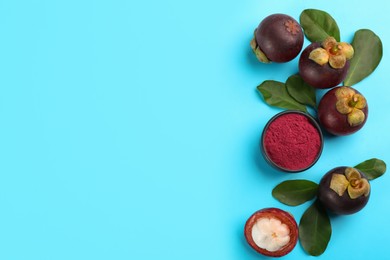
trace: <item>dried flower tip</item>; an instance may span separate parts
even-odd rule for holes
[[[353,49],[352,45],[349,44],[345,42],[342,42],[338,44],[338,48],[340,53],[345,56],[347,60],[349,60],[353,57],[354,53],[354,49]]]
[[[325,49],[321,48],[317,48],[312,51],[311,51],[309,55],[309,59],[313,60],[313,61],[322,66],[323,65],[327,63],[328,63],[329,59],[329,55]]]
[[[332,176],[330,184],[330,189],[336,192],[339,196],[343,196],[346,190],[348,191],[348,194],[351,199],[355,199],[363,195],[368,196],[370,192],[370,185],[367,179],[363,178],[359,172],[354,168],[349,167],[345,169],[344,174],[334,173]]]
[[[339,69],[344,67],[346,63],[346,58],[345,56],[340,54],[341,55],[331,55],[329,59],[329,64],[332,68]]]
[[[335,93],[337,99],[346,98],[350,99],[351,98],[352,98],[355,93],[355,92],[352,88],[346,87],[340,87]]]
[[[351,113],[348,114],[347,119],[347,120],[351,127],[357,126],[364,122],[365,118],[365,116],[364,112],[359,109],[355,108],[354,108]]]
[[[328,51],[336,45],[337,43],[336,39],[333,37],[327,37],[322,43],[322,47]]]
[[[336,192],[339,196],[342,196],[347,189],[349,185],[349,183],[347,179],[344,174],[340,174],[336,173],[332,175],[332,176],[330,184],[330,189],[331,189]]]

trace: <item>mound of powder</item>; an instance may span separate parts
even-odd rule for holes
[[[278,117],[268,125],[263,138],[263,144],[265,152],[271,161],[276,165],[285,169],[295,171],[307,168],[309,166],[315,161],[321,150],[321,135],[318,130],[306,116],[298,113],[286,113]]]

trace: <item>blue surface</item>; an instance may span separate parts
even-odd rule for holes
[[[263,259],[244,242],[243,227],[246,220],[255,210],[271,206],[290,211],[298,221],[309,203],[295,208],[282,205],[271,197],[271,189],[282,180],[301,178],[317,181],[331,168],[342,165],[354,165],[369,158],[378,157],[390,163],[389,153],[388,84],[390,34],[388,29],[390,1],[372,0],[369,5],[362,1],[340,1],[336,4],[325,1],[300,0],[234,1],[127,1],[123,0],[103,1],[48,0],[32,1],[0,1],[0,120],[0,260],[84,259]],[[263,65],[257,62],[248,45],[254,29],[264,16],[281,11],[298,19],[302,9],[317,8],[329,12],[338,21],[343,41],[351,41],[354,31],[368,27],[380,36],[384,45],[384,54],[381,64],[371,76],[355,86],[368,100],[371,109],[368,121],[362,130],[351,136],[326,138],[322,156],[316,165],[309,170],[295,175],[277,172],[267,165],[261,156],[258,144],[262,129],[270,117],[282,110],[267,106],[254,89],[266,78],[282,81],[297,71],[297,60],[284,64]],[[389,173],[373,182],[371,198],[365,209],[355,215],[332,218],[333,233],[327,251],[317,259],[382,259],[388,253],[389,213]],[[285,259],[304,259],[309,257],[299,245]]]

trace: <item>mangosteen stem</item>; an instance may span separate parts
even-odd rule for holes
[[[359,100],[358,101],[358,97],[355,96],[354,95],[348,103],[349,106],[351,107],[355,107]]]
[[[335,46],[334,44],[330,50],[330,53],[334,55],[336,55],[338,53],[339,49],[339,48],[338,44],[335,44]]]

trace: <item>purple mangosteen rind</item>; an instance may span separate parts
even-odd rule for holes
[[[342,86],[344,87],[336,87],[328,91],[322,98],[319,103],[318,108],[318,119],[321,126],[328,132],[334,135],[340,136],[349,135],[354,133],[361,129],[365,124],[367,120],[368,116],[368,103],[364,108],[360,109],[365,115],[364,120],[360,124],[352,126],[348,121],[348,114],[344,114],[338,111],[336,104],[339,101],[335,93],[342,88],[347,88],[353,90],[357,94],[361,95],[361,93],[355,89],[348,87]]]
[[[331,182],[333,174],[344,174],[346,169],[352,167],[341,166],[333,169],[326,173],[322,178],[319,184],[318,193],[318,198],[322,205],[329,211],[335,214],[342,215],[346,215],[353,214],[361,210],[365,207],[368,202],[370,196],[370,192],[366,195],[362,195],[357,198],[351,198],[348,192],[344,192],[341,197],[336,191],[331,189]],[[368,180],[364,173],[357,169],[353,168],[355,170],[360,173],[362,179]]]
[[[262,62],[268,63],[271,62],[282,63],[290,61],[298,56],[303,46],[304,37],[302,29],[298,22],[290,16],[283,14],[273,14],[263,19],[254,32],[254,37],[251,42],[251,46],[258,59]]]
[[[303,80],[308,84],[316,88],[322,89],[331,88],[336,86],[340,84],[345,78],[348,72],[350,64],[349,60],[347,60],[343,68],[336,69],[331,67],[328,63],[321,65],[317,64],[316,62],[309,58],[311,52],[316,49],[321,47],[321,42],[315,42],[306,47],[302,53],[299,60],[299,73]]]

